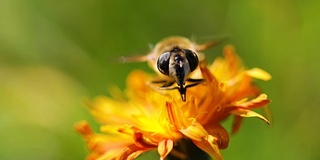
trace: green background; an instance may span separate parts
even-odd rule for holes
[[[257,81],[272,101],[270,107],[273,119],[270,126],[257,119],[250,118],[246,120],[239,133],[231,137],[229,148],[221,152],[226,160],[235,159],[258,160],[297,160],[304,159],[313,160],[320,159],[320,139],[319,135],[320,127],[319,109],[320,79],[320,34],[320,1],[276,0],[241,0],[185,1],[181,0],[169,1],[146,1],[120,0],[116,1],[90,0],[28,0],[0,0],[0,160],[13,160],[17,159],[30,160],[38,159],[53,160],[83,159],[87,154],[85,144],[80,136],[73,131],[74,122],[85,119],[89,121],[97,131],[98,125],[88,113],[84,101],[99,95],[108,95],[107,87],[114,85],[124,88],[126,75],[134,69],[142,69],[152,73],[145,63],[120,64],[117,57],[144,54],[149,50],[148,44],[154,44],[166,36],[177,35],[193,37],[202,42],[207,40],[224,37],[229,37],[224,44],[233,44],[248,67],[260,67],[272,74],[273,78],[270,82]],[[206,51],[210,61],[221,55],[222,45]],[[155,154],[151,153],[140,159],[149,159]]]

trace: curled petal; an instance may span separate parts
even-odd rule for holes
[[[266,81],[270,80],[271,79],[271,75],[265,71],[259,68],[254,68],[247,71],[247,73],[248,75],[254,78],[260,79]]]
[[[196,121],[193,121],[191,125],[184,129],[181,129],[180,132],[189,138],[193,140],[200,141],[202,141],[206,136],[207,138],[208,133],[207,132],[203,127],[201,124]]]
[[[258,97],[249,101],[240,101],[238,102],[234,105],[231,107],[246,108],[256,108],[261,107],[271,102],[270,101],[269,99],[268,99],[266,94],[260,94]]]
[[[130,145],[123,150],[119,155],[117,158],[117,160],[133,160],[140,155],[140,154],[149,150],[148,148],[139,147],[133,144],[134,145]]]
[[[266,118],[259,114],[255,112],[248,109],[244,109],[241,108],[233,110],[232,109],[231,113],[242,117],[257,117],[261,119],[267,123],[270,124],[270,123]]]
[[[88,139],[93,133],[91,128],[87,121],[82,121],[78,122],[76,125],[75,123],[75,128],[77,132],[78,132],[84,137]]]
[[[152,144],[145,140],[142,133],[134,133],[134,140],[136,145],[140,147],[150,148],[154,148],[157,146],[153,144]]]
[[[216,138],[210,135],[209,134],[206,138],[201,141],[199,141],[193,140],[193,143],[198,147],[209,154],[214,160],[223,160],[222,156],[219,149],[218,145],[216,141]]]
[[[238,132],[242,123],[243,119],[243,117],[235,115],[232,126],[232,129],[231,133],[234,134]]]
[[[158,148],[158,152],[161,158],[162,159],[160,160],[165,159],[166,156],[170,153],[173,148],[173,141],[170,139],[166,140],[162,140],[161,142],[159,142]]]
[[[166,104],[165,113],[167,114],[167,118],[168,124],[170,124],[172,130],[177,130],[184,127],[184,118],[182,114],[180,109],[177,107],[173,106],[173,103],[167,101]]]
[[[209,124],[205,126],[204,126],[208,133],[210,135],[214,136],[216,138],[216,142],[220,150],[221,149],[226,149],[228,147],[229,141],[229,135],[225,128],[223,127],[219,124],[211,125],[213,124]]]

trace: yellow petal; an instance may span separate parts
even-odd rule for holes
[[[133,160],[137,157],[142,153],[147,151],[150,150],[146,148],[142,148],[135,145],[130,145],[124,149],[123,150],[116,159],[119,160]]]
[[[144,148],[142,147],[149,148],[156,148],[156,145],[145,139],[145,138],[142,133],[134,133],[134,136],[133,136],[136,146],[140,147]]]
[[[247,74],[252,77],[255,78],[260,79],[266,81],[270,80],[272,78],[270,74],[263,70],[259,68],[252,68],[254,69],[247,70]]]
[[[127,78],[127,87],[132,90],[141,91],[145,91],[146,87],[147,89],[147,84],[146,82],[150,79],[148,75],[144,72],[140,70],[135,70],[131,72]]]
[[[174,130],[179,130],[179,129],[184,127],[184,123],[185,119],[182,114],[180,108],[179,110],[178,106],[173,106],[173,102],[168,102],[167,100],[166,104],[165,113],[167,114],[166,117],[168,118],[166,118],[168,122],[168,124],[170,124],[171,129]]]
[[[161,142],[159,142],[158,148],[158,152],[161,158],[161,159],[165,159],[166,156],[170,153],[173,148],[173,141],[170,139],[166,140],[162,140]]]
[[[243,108],[239,109],[238,109],[231,111],[231,113],[242,117],[257,117],[261,119],[267,123],[270,124],[270,123],[266,118],[259,114],[253,111],[246,109],[241,109]]]
[[[256,108],[261,107],[271,102],[270,101],[269,99],[268,99],[266,94],[260,94],[258,97],[253,99],[249,101],[245,101],[248,99],[244,99],[237,102],[236,103],[236,104],[232,106],[234,107],[249,108]]]
[[[189,138],[193,140],[200,141],[201,141],[206,137],[207,137],[208,134],[201,124],[196,121],[193,121],[191,125],[184,129],[181,129],[180,132]]]
[[[199,141],[193,140],[193,143],[198,147],[207,153],[215,160],[223,160],[223,159],[218,146],[216,142],[216,140],[213,136],[209,135],[206,138],[201,141]]]

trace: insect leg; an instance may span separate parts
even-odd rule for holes
[[[171,86],[175,83],[174,81],[170,81],[166,83],[162,86],[160,86],[165,88]]]
[[[152,81],[151,82],[151,83],[155,83],[156,84],[161,83],[165,83],[169,81],[165,80],[154,80]]]
[[[187,81],[190,82],[200,82],[198,83],[205,81],[204,79],[196,79],[188,78]]]
[[[202,79],[188,79],[189,82],[194,82],[194,83],[186,85],[185,89],[186,88],[189,88],[197,85],[206,80]]]

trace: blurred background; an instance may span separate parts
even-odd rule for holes
[[[256,81],[273,102],[269,105],[272,115],[272,125],[268,126],[260,120],[252,118],[246,119],[239,133],[231,137],[229,148],[222,153],[226,160],[236,159],[257,160],[284,159],[297,160],[304,159],[313,160],[320,159],[320,120],[319,116],[320,72],[319,34],[320,24],[320,1],[315,0],[297,1],[288,0],[278,1],[235,0],[187,1],[180,0],[172,1],[91,0],[80,0],[76,1],[66,0],[0,0],[0,160],[32,160],[36,159],[55,160],[83,159],[87,154],[85,143],[73,129],[74,123],[80,120],[87,120],[98,129],[98,125],[88,113],[84,101],[100,95],[108,95],[108,87],[115,85],[124,90],[126,76],[134,69],[142,69],[152,73],[145,63],[134,63],[122,64],[117,62],[120,56],[146,54],[149,50],[148,44],[154,44],[167,36],[178,35],[195,38],[199,42],[224,37],[229,37],[224,43],[206,51],[209,61],[221,55],[223,44],[233,44],[236,48],[238,53],[249,68],[260,67],[272,74],[273,78],[270,82]],[[139,159],[150,159],[155,153],[149,153]]]

